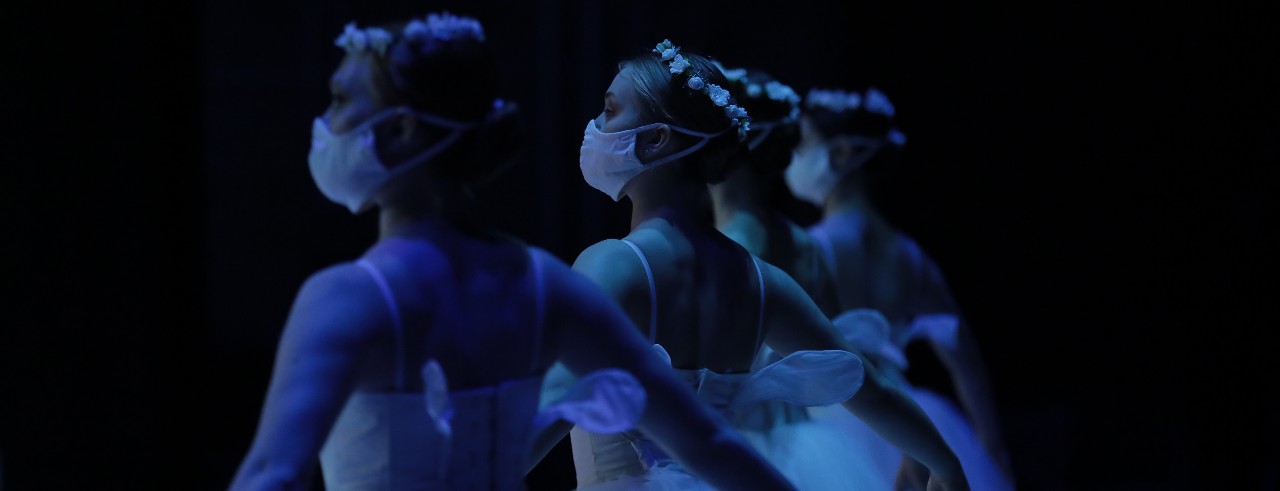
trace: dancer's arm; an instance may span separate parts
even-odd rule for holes
[[[357,371],[370,340],[389,331],[390,322],[385,303],[368,273],[353,265],[347,264],[330,268],[313,275],[299,291],[281,336],[272,377],[252,446],[240,466],[231,487],[235,490],[307,489],[318,460],[317,455],[338,415],[354,387]]]
[[[886,378],[868,361],[839,337],[828,319],[792,278],[771,265],[760,264],[766,280],[766,323],[769,327],[766,341],[775,351],[784,356],[798,350],[838,349],[852,352],[864,358],[865,382],[855,395],[843,404],[849,411],[869,425],[875,432],[910,456],[924,463],[947,490],[964,490],[968,489],[959,461],[928,417],[910,397]]]
[[[1010,473],[1008,458],[996,411],[988,373],[975,336],[964,318],[958,314],[958,309],[937,266],[925,257],[923,264],[924,276],[922,302],[917,307],[917,312],[940,312],[953,313],[958,321],[954,346],[935,339],[929,341],[933,351],[946,368],[959,401],[972,422],[980,440],[1006,474]]]

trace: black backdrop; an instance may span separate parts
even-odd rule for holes
[[[4,50],[5,249],[0,408],[0,482],[8,489],[120,488],[213,489],[226,486],[252,435],[280,328],[297,287],[313,270],[358,255],[376,236],[373,216],[353,217],[315,192],[305,165],[311,119],[326,105],[326,80],[342,53],[331,44],[345,22],[375,23],[443,9],[480,18],[501,60],[506,93],[524,109],[535,136],[524,159],[487,189],[481,212],[491,223],[571,261],[588,244],[625,233],[627,209],[583,185],[575,163],[582,126],[595,113],[617,62],[667,37],[689,50],[768,70],[798,88],[876,84],[894,99],[910,143],[881,207],[941,264],[986,353],[1020,481],[1026,489],[1260,489],[1280,487],[1280,413],[1268,334],[1275,326],[1271,296],[1277,150],[1275,13],[1254,7],[1144,7],[1091,3],[939,6],[921,2],[499,2],[293,1],[93,5],[17,1],[7,4]],[[563,451],[530,481],[551,490],[572,485]]]

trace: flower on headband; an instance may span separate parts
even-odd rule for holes
[[[484,41],[483,30],[479,22],[472,18],[455,16],[446,12],[441,14],[429,14],[425,20],[414,19],[408,22],[403,30],[403,38],[408,39],[431,39],[446,40],[464,38]],[[370,50],[380,56],[386,56],[387,51],[395,41],[395,35],[381,28],[373,27],[361,29],[353,22],[345,25],[343,33],[335,40],[335,44],[352,54]]]
[[[691,65],[682,55],[676,54],[671,61],[670,68],[670,72],[673,74],[681,74]]]
[[[883,115],[892,118],[895,111],[894,107],[885,94],[873,87],[868,89],[865,99],[865,107],[869,112]]]
[[[363,29],[357,28],[355,23],[347,23],[344,28],[344,32],[335,40],[335,44],[351,54],[358,53],[367,50],[371,50],[379,56],[385,56],[387,50],[395,39],[391,33],[383,29],[374,27]]]
[[[738,83],[739,82],[744,82],[747,72],[745,69],[733,69],[727,68],[717,60],[712,60],[711,64],[721,71],[725,78],[730,82]]]
[[[835,112],[841,112],[847,110],[855,110],[862,105],[862,98],[857,92],[851,92],[847,93],[839,90],[832,90],[812,89],[806,99],[806,105],[810,107],[820,107]]]
[[[709,83],[707,92],[713,103],[718,106],[725,106],[728,102],[730,94],[728,90],[724,89],[717,85]]]
[[[391,33],[383,29],[374,27],[366,29],[365,34],[370,48],[380,56],[385,56],[388,48],[390,47],[394,39]]]
[[[769,99],[782,102],[786,102],[797,105],[800,101],[800,97],[791,87],[776,81],[769,81],[764,87]]]
[[[746,94],[748,97],[755,98],[759,97],[763,91],[761,85],[753,83],[746,85]]]
[[[472,18],[456,16],[444,11],[442,14],[429,14],[424,22],[415,19],[408,24],[404,31],[406,37],[411,38],[428,37],[441,40],[448,40],[462,38],[469,38],[478,41],[484,41],[483,28],[477,20]]]
[[[733,82],[737,82],[745,79],[747,72],[745,69],[738,68],[736,69],[729,69],[721,68],[722,73],[723,73],[728,81]]]
[[[887,138],[890,142],[899,147],[904,146],[906,142],[906,135],[897,128],[892,128],[888,133]]]
[[[349,53],[356,53],[364,50],[368,45],[368,39],[366,33],[362,30],[356,27],[356,23],[352,22],[345,25],[343,33],[335,40],[335,45],[342,48]]]
[[[679,48],[675,46],[668,40],[664,40],[662,43],[658,43],[653,51],[659,54],[663,61],[671,61],[677,57]],[[673,73],[680,73],[673,70]]]
[[[706,95],[717,107],[723,107],[725,115],[737,129],[739,140],[744,139],[749,127],[749,117],[746,110],[736,105],[728,104],[731,96],[729,91],[715,84],[710,84],[702,77],[689,70],[691,64],[686,58],[679,54],[679,48],[671,43],[668,38],[657,44],[653,50],[660,58],[662,62],[668,62],[673,81],[678,81],[679,75],[688,77],[684,84],[689,90]],[[738,77],[745,76],[745,70]],[[720,64],[713,62],[718,68]]]

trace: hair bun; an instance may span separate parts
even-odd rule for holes
[[[524,119],[516,103],[500,99],[495,99],[491,110],[474,131],[471,154],[466,163],[468,170],[464,175],[472,183],[481,183],[490,180],[513,163],[523,150],[527,135],[527,130]]]

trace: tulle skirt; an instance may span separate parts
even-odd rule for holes
[[[581,490],[598,491],[669,491],[702,490],[711,491],[715,488],[689,474],[672,461],[648,469],[642,476],[621,476],[612,480],[577,488]]]
[[[745,432],[744,434],[766,458],[800,490],[891,490],[897,466],[897,451],[873,433],[840,405],[810,409],[819,415],[809,421],[797,422],[777,426],[767,433]]]

